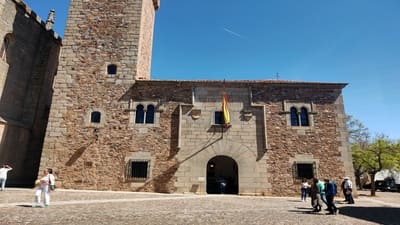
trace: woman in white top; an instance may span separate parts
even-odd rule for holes
[[[306,178],[304,178],[302,179],[301,188],[301,199],[304,203],[306,201],[306,197],[308,193],[308,191],[310,187],[310,185],[308,183]]]
[[[44,194],[44,207],[48,207],[50,203],[50,184],[54,185],[55,181],[54,175],[52,173],[52,169],[47,169],[43,171],[44,175],[38,180],[36,182],[39,186],[35,193],[35,205],[34,203],[33,207],[43,207],[41,204],[41,197],[43,192]]]

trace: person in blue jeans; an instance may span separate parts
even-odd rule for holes
[[[301,188],[301,198],[302,202],[306,202],[306,198],[309,191],[310,185],[308,183],[306,178],[304,178],[302,179]]]

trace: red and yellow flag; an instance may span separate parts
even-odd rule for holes
[[[224,121],[225,127],[227,127],[227,128],[231,126],[230,123],[230,115],[228,105],[228,98],[225,91],[224,93],[223,91],[222,102],[222,109]]]

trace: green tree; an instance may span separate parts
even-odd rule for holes
[[[349,135],[349,141],[352,154],[356,185],[362,190],[363,183],[361,181],[361,176],[368,171],[363,165],[362,155],[361,153],[368,148],[369,143],[370,135],[368,128],[364,126],[362,122],[349,115],[346,118],[346,124]]]
[[[354,164],[362,168],[370,175],[371,179],[371,196],[375,196],[375,174],[381,170],[386,169],[393,170],[393,168],[397,168],[399,165],[399,152],[398,145],[383,135],[380,135],[376,137],[374,141],[368,144],[366,148],[359,148],[353,147],[352,152],[353,160]]]

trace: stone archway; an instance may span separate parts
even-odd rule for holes
[[[235,160],[227,156],[220,155],[212,158],[208,161],[207,166],[207,194],[238,194],[238,166]]]

